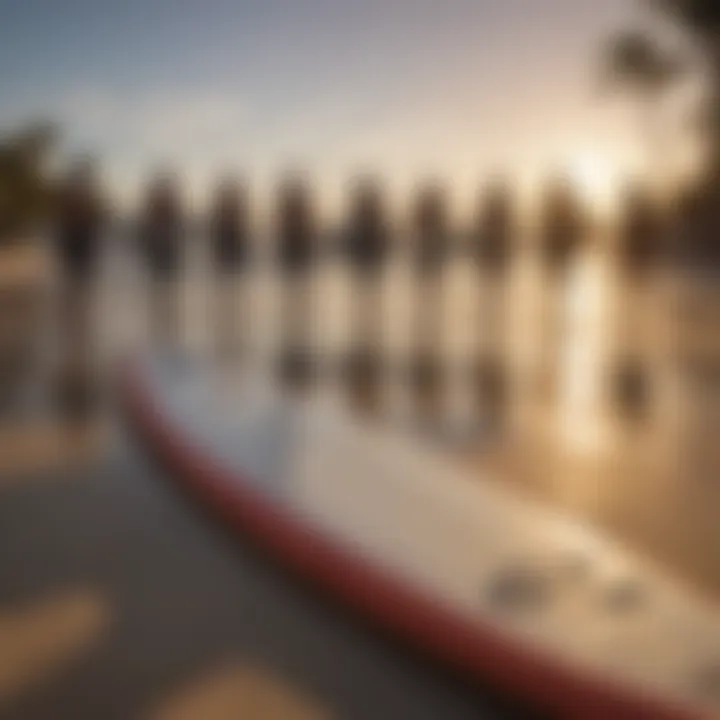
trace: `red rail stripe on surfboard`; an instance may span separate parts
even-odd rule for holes
[[[202,450],[158,407],[138,365],[130,363],[123,367],[121,381],[122,400],[127,416],[149,447],[173,475],[234,528],[256,539],[279,559],[356,610],[372,618],[436,658],[540,711],[549,711],[558,717],[582,720],[684,720],[697,717],[693,712],[604,679],[586,675],[505,635],[489,623],[473,622],[343,546],[258,490],[237,471],[229,471]]]

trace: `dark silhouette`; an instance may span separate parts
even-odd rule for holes
[[[312,316],[312,289],[310,285],[311,272],[315,265],[317,250],[317,234],[316,219],[310,191],[304,181],[294,175],[286,179],[280,187],[277,215],[278,229],[278,261],[283,279],[281,317],[281,377],[291,385],[302,385],[308,382],[314,370],[314,362],[308,345]]]
[[[449,235],[447,204],[444,189],[436,183],[429,183],[418,189],[413,212],[413,233],[415,240],[414,252],[418,274],[417,279],[418,298],[416,312],[415,328],[416,346],[412,374],[415,391],[424,410],[430,413],[437,411],[439,404],[443,379],[440,359],[438,355],[442,335],[443,271],[448,249]]]
[[[26,240],[31,237],[48,217],[52,209],[55,191],[47,168],[55,147],[56,131],[50,124],[37,124],[11,134],[0,142],[0,245]]]
[[[633,276],[655,266],[663,256],[666,244],[666,225],[659,205],[644,188],[636,185],[627,189],[623,198],[621,222],[619,234],[619,255],[621,266]]]
[[[638,31],[630,31],[610,39],[604,52],[603,63],[603,80],[612,90],[627,90],[639,103],[639,122],[648,158],[653,166],[664,139],[658,104],[682,69],[681,59],[663,50],[653,39]]]
[[[366,178],[356,183],[352,191],[348,226],[346,232],[346,249],[353,277],[351,304],[352,343],[347,375],[353,399],[368,406],[373,406],[377,403],[381,368],[379,355],[382,318],[381,289],[380,285],[382,272],[389,249],[390,231],[382,189],[374,179]]]
[[[103,209],[92,163],[87,159],[75,165],[58,188],[56,215],[57,223],[56,241],[59,263],[62,276],[75,286],[88,284],[94,278],[99,250],[100,230],[103,213]]]
[[[288,276],[302,276],[308,273],[313,265],[316,253],[316,221],[310,193],[306,184],[299,177],[290,177],[282,183],[279,193],[278,216],[278,259],[281,270]]]
[[[481,293],[477,328],[482,346],[472,370],[472,383],[477,403],[490,426],[498,428],[507,397],[505,338],[507,317],[505,275],[511,261],[517,233],[517,223],[514,202],[510,188],[502,181],[496,180],[480,195],[473,238],[473,256],[478,268],[478,282]]]
[[[63,411],[73,416],[84,416],[92,407],[96,398],[93,361],[93,331],[91,317],[94,281],[97,275],[97,263],[104,210],[93,165],[89,160],[83,160],[73,167],[58,188],[56,200],[56,245],[60,278],[60,322],[62,341],[62,363],[58,399]]]
[[[495,354],[481,357],[475,364],[473,369],[474,373],[473,382],[478,405],[484,417],[486,427],[495,432],[499,430],[503,423],[509,398],[509,386],[508,370],[504,358]]]
[[[428,183],[418,190],[413,213],[413,229],[416,240],[415,251],[415,256],[418,268],[422,276],[433,276],[442,270],[443,263],[447,256],[449,236],[448,227],[447,201],[444,189],[437,183]]]
[[[676,224],[670,246],[671,255],[677,263],[697,270],[717,272],[720,266],[720,181],[701,181],[686,189],[678,200],[676,207]]]
[[[250,237],[248,195],[245,186],[236,178],[226,178],[218,187],[211,212],[209,225],[212,261],[215,273],[213,320],[218,351],[231,353],[235,351],[240,340],[240,325],[243,318],[238,317],[237,306],[238,275],[248,267],[250,259]]]
[[[720,267],[720,205],[718,201],[720,190],[720,4],[715,0],[650,0],[649,6],[678,27],[689,41],[685,51],[672,50],[644,32],[632,30],[614,38],[606,55],[612,74],[642,96],[651,100],[678,78],[690,74],[700,81],[705,91],[701,101],[698,125],[705,145],[705,152],[698,177],[681,197],[675,259],[693,266]]]
[[[639,358],[630,356],[621,359],[617,362],[612,379],[612,389],[614,404],[621,417],[627,420],[638,422],[645,418],[649,408],[651,390],[649,372],[646,364]]]
[[[381,271],[389,251],[390,232],[385,202],[380,184],[375,179],[367,178],[357,182],[352,191],[349,225],[346,236],[347,253],[353,270],[358,274],[369,276],[374,275]]]
[[[250,243],[249,208],[247,188],[236,178],[227,178],[219,184],[211,212],[210,223],[210,232],[213,262],[216,272],[233,274],[245,269],[250,261]]]
[[[540,251],[544,267],[553,274],[565,271],[581,245],[588,228],[586,213],[570,181],[562,176],[556,176],[546,188],[540,215]]]
[[[152,298],[151,303],[152,328],[155,336],[162,341],[174,343],[178,338],[179,325],[178,310],[177,282],[181,267],[182,253],[183,214],[182,205],[176,180],[172,175],[164,173],[157,176],[150,184],[140,222],[140,240],[143,257],[150,277]]]
[[[477,264],[492,271],[499,272],[505,270],[511,258],[515,241],[516,225],[515,208],[510,188],[503,181],[495,181],[482,193],[479,199],[475,226],[471,243],[472,254]]]

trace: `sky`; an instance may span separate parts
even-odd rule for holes
[[[132,205],[149,173],[160,167],[174,168],[184,177],[190,194],[200,203],[218,173],[238,170],[260,189],[267,189],[286,169],[306,169],[328,209],[341,206],[349,176],[372,170],[385,176],[390,190],[400,196],[420,178],[433,177],[447,181],[459,203],[472,196],[485,177],[501,172],[526,188],[560,167],[572,169],[599,196],[615,177],[643,162],[628,103],[609,103],[598,88],[597,57],[604,38],[634,18],[633,0],[122,0],[0,0],[0,131],[35,117],[50,117],[62,125],[66,152],[91,151],[100,158],[106,183],[122,201]]]

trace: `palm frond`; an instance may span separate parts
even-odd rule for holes
[[[704,37],[716,38],[720,31],[720,3],[716,0],[646,0],[651,7],[692,32]]]
[[[611,38],[603,53],[604,61],[603,79],[614,87],[625,87],[635,92],[656,93],[665,89],[681,74],[685,66],[682,58],[660,46],[657,41],[640,31],[631,30],[617,35]]]

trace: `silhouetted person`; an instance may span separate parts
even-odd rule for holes
[[[495,182],[482,193],[479,199],[477,216],[472,241],[472,254],[476,262],[481,268],[496,272],[505,270],[511,258],[517,230],[514,204],[510,189],[503,182]]]
[[[210,233],[211,253],[215,278],[215,300],[213,314],[217,346],[219,350],[233,351],[237,346],[240,334],[237,306],[238,277],[247,267],[250,261],[250,238],[248,196],[246,188],[236,179],[228,178],[221,183],[217,190],[210,216]]]
[[[415,323],[416,354],[413,371],[414,384],[422,405],[430,412],[436,410],[442,382],[439,352],[442,335],[443,272],[449,238],[448,218],[446,198],[443,188],[433,182],[420,188],[416,197],[413,212],[413,235],[415,239],[414,252],[417,270],[418,296]]]
[[[77,286],[86,286],[93,280],[96,272],[99,252],[99,237],[103,211],[93,167],[89,162],[83,162],[73,168],[59,188],[57,202],[57,247],[62,277]]]
[[[352,274],[351,319],[352,336],[348,378],[355,398],[369,405],[376,403],[380,377],[380,350],[382,326],[382,273],[389,249],[390,233],[385,203],[381,187],[372,179],[363,179],[355,184],[351,194],[348,224],[346,232],[346,248]]]
[[[510,190],[504,183],[497,181],[486,188],[479,198],[473,242],[473,256],[478,268],[478,299],[479,303],[477,324],[478,344],[473,375],[474,390],[480,408],[492,425],[496,426],[500,421],[507,394],[507,358],[506,338],[508,318],[508,306],[506,274],[511,259],[517,231],[515,208]]]
[[[91,319],[93,282],[96,278],[104,210],[93,167],[90,162],[85,161],[75,165],[58,188],[56,212],[56,247],[61,279],[61,305],[62,365],[59,399],[66,410],[84,412],[92,402],[95,394],[92,378],[93,372],[92,323]]]
[[[294,384],[301,384],[307,381],[313,370],[313,361],[308,346],[311,323],[312,305],[312,290],[310,281],[316,258],[317,240],[316,218],[309,189],[303,181],[294,176],[285,180],[280,188],[277,209],[278,235],[277,258],[283,281],[281,315],[281,371],[284,378]]]
[[[183,219],[182,206],[177,185],[173,177],[168,175],[160,175],[149,186],[140,222],[140,242],[145,265],[149,274],[151,286],[151,326],[154,337],[165,343],[174,343],[178,340],[179,326],[179,295],[177,285],[181,268]]]
[[[620,245],[619,249],[620,261],[623,268],[633,274],[647,270],[661,259],[664,249],[666,233],[660,208],[647,191],[637,186],[628,189],[623,200],[621,224],[619,241]]]
[[[279,190],[278,215],[278,260],[282,271],[287,276],[301,277],[309,273],[315,260],[316,240],[316,222],[309,189],[303,181],[292,176],[284,182]]]
[[[541,210],[540,226],[540,251],[545,268],[553,273],[565,271],[572,261],[582,242],[587,231],[587,218],[583,207],[570,181],[563,177],[556,177],[546,189]]]
[[[674,261],[691,271],[710,272],[716,279],[720,265],[720,217],[719,206],[720,188],[717,182],[701,182],[695,184],[686,190],[678,200],[676,228],[671,249]]]
[[[352,191],[349,224],[347,235],[347,249],[352,268],[355,274],[362,277],[375,277],[381,272],[389,250],[389,227],[382,189],[374,179],[365,179],[356,183]]]
[[[538,337],[539,342],[537,364],[534,368],[531,387],[543,402],[554,402],[557,398],[559,375],[563,355],[561,351],[566,342],[566,293],[568,276],[577,257],[588,229],[586,213],[574,187],[568,178],[561,175],[552,179],[544,188],[539,216],[539,254],[542,272],[541,295],[536,298],[541,310],[537,314],[537,321],[541,326]]]
[[[658,288],[653,282],[653,272],[665,251],[666,233],[660,207],[643,187],[633,186],[626,190],[623,202],[619,236],[619,264],[623,272],[615,286],[615,292],[620,293],[618,305],[620,312],[616,322],[616,356],[613,360],[611,383],[614,407],[625,417],[636,420],[642,419],[648,411],[652,393],[653,338],[652,333],[648,336],[648,329],[653,327],[653,318],[647,314],[656,303]]]
[[[420,188],[417,193],[413,214],[413,228],[416,241],[414,250],[418,270],[421,276],[428,277],[435,276],[442,271],[447,252],[449,239],[448,228],[447,202],[444,190],[439,184],[429,183]]]
[[[651,390],[649,370],[646,362],[637,357],[630,356],[622,358],[616,363],[612,379],[613,400],[619,412],[624,418],[637,421],[642,419],[647,413]]]

